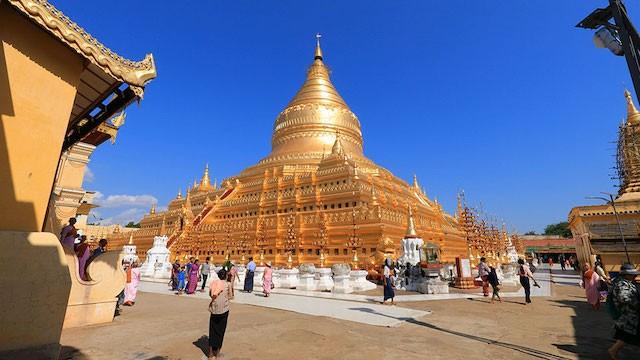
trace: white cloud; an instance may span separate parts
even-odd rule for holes
[[[95,176],[91,169],[87,166],[85,168],[83,182],[86,183],[91,183],[95,180]]]
[[[135,222],[139,222],[146,212],[146,210],[138,208],[131,208],[119,213],[115,215],[104,219],[100,221],[100,225],[106,225],[119,224],[124,225],[131,221]]]
[[[105,198],[103,194],[97,191],[94,199],[94,203],[99,206],[105,208],[134,207],[142,207],[149,208],[152,204],[157,204],[158,200],[154,196],[150,195],[110,195]]]

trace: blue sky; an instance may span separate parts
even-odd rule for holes
[[[617,191],[611,178],[617,126],[626,113],[623,90],[632,86],[624,59],[592,46],[592,32],[573,27],[580,19],[607,1],[287,1],[269,2],[243,1],[163,2],[141,1],[83,2],[54,0],[55,5],[110,48],[127,58],[140,59],[148,52],[154,53],[159,77],[148,85],[142,105],[132,105],[114,146],[106,144],[98,148],[91,160],[92,179],[84,187],[101,192],[99,218],[120,222],[137,219],[156,198],[161,207],[196,178],[200,178],[205,162],[210,164],[212,176],[221,179],[235,174],[269,153],[272,123],[304,80],[306,68],[312,60],[315,32],[321,32],[325,62],[331,67],[333,83],[362,122],[366,155],[409,182],[415,172],[431,197],[437,197],[447,210],[454,211],[457,191],[464,188],[469,202],[502,219],[519,231],[542,230],[546,224],[565,220],[572,206],[591,203],[583,197],[603,191]],[[629,13],[640,21],[640,7],[631,1]]]

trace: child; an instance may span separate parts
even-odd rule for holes
[[[492,297],[490,302],[494,304],[494,300],[497,296],[497,298],[501,303],[502,301],[499,295],[500,285],[499,279],[498,276],[496,269],[492,266],[490,266],[490,272],[488,276],[488,281],[491,286],[493,290],[493,292]]]
[[[185,286],[185,282],[186,272],[185,267],[183,264],[180,268],[180,270],[177,275],[178,285],[178,291],[177,295],[181,295],[183,293]]]

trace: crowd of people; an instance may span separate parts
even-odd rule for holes
[[[98,245],[95,249],[91,250],[90,245],[88,244],[86,235],[81,235],[75,227],[77,220],[72,217],[62,229],[60,233],[60,241],[62,246],[74,252],[78,260],[78,274],[79,278],[86,281],[91,280],[90,276],[87,272],[88,265],[97,257],[106,251],[107,241],[106,239],[99,240]]]

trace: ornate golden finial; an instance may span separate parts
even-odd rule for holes
[[[218,188],[217,178],[215,178],[214,181],[213,188],[216,189]]]
[[[197,190],[198,184],[196,179],[194,179],[193,183],[192,190]]]
[[[181,199],[182,197],[181,188],[179,188],[178,191],[176,198],[177,199]]]
[[[129,242],[128,240],[128,245],[133,245],[133,231],[131,231],[130,233]]]
[[[416,232],[415,225],[413,217],[412,209],[410,205],[408,205],[408,224],[407,231],[405,237],[408,238],[414,238],[418,237]]]
[[[156,204],[152,204],[150,211],[150,215],[152,215],[156,213]]]
[[[165,216],[163,216],[160,231],[160,236],[166,235],[166,231]]]
[[[209,171],[208,162],[205,167],[204,173],[202,178],[200,182],[199,189],[203,191],[208,190],[211,188],[210,182]]]
[[[323,60],[322,49],[321,51],[320,42],[321,35],[322,34],[318,33],[316,35],[316,46],[315,51],[314,60]]]
[[[415,173],[413,176],[413,186],[415,190],[420,191],[420,187],[418,181],[417,176]]]
[[[640,113],[635,106],[630,92],[626,89],[625,88],[624,94],[627,104],[627,123],[635,125],[639,123],[640,123]]]

